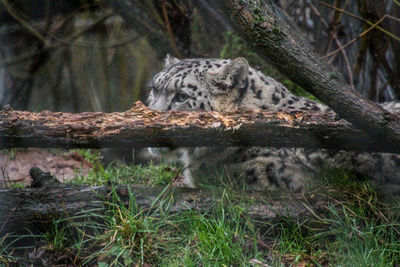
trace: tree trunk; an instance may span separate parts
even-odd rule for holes
[[[3,209],[0,213],[0,238],[9,233],[24,233],[28,229],[33,232],[49,225],[55,219],[65,216],[71,217],[80,212],[88,211],[102,213],[105,209],[102,203],[110,200],[110,195],[111,188],[107,187],[51,187],[45,186],[40,188],[14,189],[0,189],[0,205]],[[180,188],[170,188],[166,190],[162,188],[141,187],[124,185],[125,186],[117,186],[115,190],[120,198],[125,204],[129,203],[130,195],[135,198],[138,207],[145,209],[160,206],[158,198],[169,199],[169,212],[176,213],[191,210],[202,212],[208,211],[213,204],[223,199],[223,192],[198,189]],[[296,195],[288,193],[247,191],[246,195],[251,201],[246,208],[249,215],[256,220],[271,221],[280,216],[289,216],[300,219],[308,219],[314,214],[321,214],[329,201],[324,196],[317,196],[315,192],[311,196]],[[238,194],[229,198],[231,202],[243,200],[243,194]]]
[[[269,1],[220,0],[221,4],[229,16],[234,26],[246,41],[255,48],[259,55],[263,57],[294,82],[298,84],[324,102],[342,117],[377,139],[385,140],[387,144],[392,144],[395,149],[400,152],[400,118],[377,105],[351,90],[344,80],[342,75],[314,52],[305,41],[285,24],[280,17],[278,8]]]
[[[144,106],[141,102],[137,102],[133,108],[125,112],[119,113],[84,112],[75,114],[58,112],[43,111],[38,113],[23,111],[4,110],[0,112],[0,148],[21,147],[61,147],[65,148],[78,147],[82,148],[129,147],[155,147],[159,146],[180,147],[223,146],[303,147],[383,152],[397,152],[397,148],[392,146],[388,143],[373,139],[367,134],[356,129],[344,120],[337,121],[333,112],[322,113],[314,112],[306,112],[270,113],[262,111],[206,112],[175,111],[165,112],[152,110]]]

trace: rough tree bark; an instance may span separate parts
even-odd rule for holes
[[[397,148],[373,138],[368,135],[356,129],[349,123],[343,120],[337,121],[333,112],[324,113],[308,112],[270,113],[263,111],[208,112],[190,112],[178,111],[162,112],[149,109],[138,101],[131,110],[120,113],[87,112],[75,114],[45,111],[38,113],[23,111],[4,110],[0,112],[0,148],[19,147],[60,147],[69,148],[73,147],[90,148],[119,147],[154,147],[159,146],[182,147],[205,146],[255,146],[320,148],[362,151],[391,152],[396,152]]]
[[[45,186],[40,188],[14,189],[0,189],[0,206],[2,210],[0,214],[0,237],[13,233],[25,233],[27,228],[31,231],[48,226],[53,220],[62,216],[70,217],[80,212],[87,211],[102,213],[107,207],[101,205],[105,201],[109,201],[111,197],[111,187],[51,187]],[[146,209],[153,207],[152,203],[161,204],[156,200],[161,196],[163,200],[168,200],[169,212],[176,213],[191,210],[202,212],[207,212],[214,203],[223,200],[223,193],[218,191],[183,188],[170,188],[166,190],[162,188],[152,187],[142,187],[125,185],[114,188],[118,195],[125,204],[129,203],[130,197],[134,197],[138,207]],[[289,216],[300,219],[308,219],[315,214],[321,215],[328,203],[327,198],[314,192],[310,195],[280,194],[253,191],[246,191],[246,197],[251,200],[246,208],[249,215],[256,220],[272,221],[280,216]],[[243,195],[229,196],[232,202],[243,200]]]
[[[388,112],[350,89],[344,80],[342,75],[308,47],[305,41],[293,31],[289,27],[280,17],[278,12],[274,12],[277,8],[269,1],[251,0],[247,1],[237,0],[219,0],[222,6],[229,16],[234,26],[246,41],[255,48],[256,52],[289,78],[323,101],[342,117],[372,136],[391,144],[400,152],[400,118]]]

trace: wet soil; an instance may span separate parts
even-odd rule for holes
[[[30,148],[28,149],[16,149],[0,150],[0,187],[9,187],[16,183],[23,185],[31,185],[31,179],[29,172],[32,167],[37,167],[46,172],[49,172],[57,178],[61,182],[65,182],[74,178],[78,174],[87,175],[93,166],[82,157],[78,152],[72,151],[72,152],[55,149],[51,150],[47,149]]]

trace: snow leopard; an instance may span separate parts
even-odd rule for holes
[[[380,153],[361,153],[357,152],[328,150],[324,149],[252,147],[208,148],[201,147],[197,148],[183,148],[168,152],[158,149],[150,149],[151,153],[161,156],[166,154],[171,158],[182,163],[184,167],[183,175],[185,186],[194,187],[201,183],[196,175],[200,171],[209,165],[217,162],[224,165],[226,169],[232,172],[236,178],[244,181],[249,188],[264,189],[284,189],[297,192],[303,190],[308,181],[315,179],[319,171],[323,166],[344,167],[350,167],[361,175],[371,177],[374,183],[386,191],[400,191],[400,156],[396,154]],[[151,90],[147,102],[150,108],[163,111],[174,110],[194,111],[198,110],[209,111],[230,111],[238,109],[266,110],[271,112],[300,111],[309,110],[327,112],[334,112],[325,105],[307,98],[296,96],[276,80],[249,66],[245,58],[240,57],[233,59],[179,59],[167,56],[164,69],[155,75],[150,83]],[[382,106],[393,112],[400,113],[400,104],[396,102],[388,102]]]

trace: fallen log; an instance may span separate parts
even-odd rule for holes
[[[105,113],[99,112],[87,112],[74,114],[70,113],[43,111],[38,113],[25,111],[4,110],[0,111],[0,148],[23,147],[44,147],[81,148],[132,147],[189,147],[212,146],[253,146],[276,147],[299,147],[336,149],[377,152],[398,152],[397,148],[384,141],[372,138],[366,133],[355,128],[349,123],[343,120],[336,120],[334,112],[285,112],[271,113],[264,111],[203,112],[175,111],[163,112],[150,109],[138,101],[131,110],[124,112]]]
[[[65,216],[70,217],[86,211],[95,212],[99,214],[105,211],[106,207],[103,203],[112,197],[110,193],[113,189],[125,204],[129,203],[130,196],[134,197],[139,208],[146,209],[160,206],[160,199],[168,199],[168,212],[177,213],[191,210],[201,212],[207,212],[215,203],[224,199],[224,193],[207,189],[173,188],[142,187],[125,185],[114,188],[108,187],[62,187],[46,186],[38,188],[14,189],[0,189],[0,205],[3,209],[0,213],[0,238],[6,234],[17,233],[25,233],[27,228],[30,232],[47,227],[55,219]],[[289,193],[246,191],[246,199],[251,199],[245,208],[251,218],[256,220],[267,221],[272,221],[282,216],[289,216],[300,219],[309,219],[312,214],[320,211],[326,210],[327,200],[315,194],[306,197]],[[229,199],[231,202],[243,200],[243,193],[237,193],[237,195],[231,194]]]

